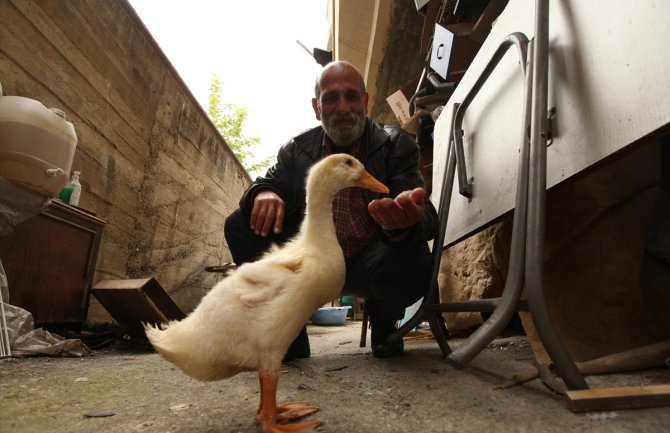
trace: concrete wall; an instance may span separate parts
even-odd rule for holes
[[[422,69],[424,60],[420,54],[420,40],[424,17],[417,12],[414,2],[395,1],[392,11],[391,26],[387,30],[387,43],[383,50],[383,57],[377,65],[370,65],[370,69],[377,68],[372,72],[376,76],[374,84],[374,102],[369,108],[370,116],[377,121],[391,125],[400,125],[386,99],[390,95],[411,80],[418,78]]]
[[[417,11],[414,3],[400,0],[391,0],[383,2],[362,2],[351,0],[332,0],[330,13],[335,15],[332,34],[335,59],[351,62],[360,70],[364,77],[369,95],[369,114],[372,119],[386,124],[399,126],[399,122],[385,99],[408,82],[419,77],[423,67],[423,59],[420,53],[421,34],[425,18]]]
[[[48,1],[0,0],[0,80],[5,95],[24,96],[63,110],[76,129],[78,142],[73,168],[81,171],[83,190],[79,205],[107,221],[93,281],[154,276],[183,310],[190,311],[216,280],[217,275],[205,272],[203,267],[231,260],[223,234],[223,220],[237,205],[240,196],[251,180],[126,1]],[[103,308],[92,299],[89,320],[104,320],[108,318]]]

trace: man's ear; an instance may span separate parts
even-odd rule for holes
[[[321,115],[320,110],[318,104],[318,102],[316,98],[312,98],[312,106],[317,120],[321,121]]]
[[[367,116],[368,110],[368,102],[369,96],[367,91],[365,91],[363,97],[364,95],[364,101],[365,113]]]

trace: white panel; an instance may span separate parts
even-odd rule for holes
[[[550,1],[549,106],[556,106],[556,136],[548,151],[548,187],[553,186],[670,122],[670,4],[667,0],[631,2],[627,0],[597,1],[564,0]],[[456,180],[451,202],[445,245],[456,241],[513,208],[520,141],[523,86],[516,49],[512,47],[469,107],[464,120],[464,140],[468,176],[473,177],[473,198],[470,202],[459,194]],[[512,32],[520,31],[530,39],[534,36],[534,3],[527,0],[511,0],[436,123],[434,160],[433,199],[438,205],[453,105],[463,99],[502,40]]]
[[[430,67],[445,80],[447,79],[449,65],[453,44],[454,34],[439,24],[435,23],[430,61]]]

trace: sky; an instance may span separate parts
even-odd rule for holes
[[[311,104],[315,79],[321,68],[308,53],[296,41],[298,40],[311,51],[315,47],[326,49],[328,39],[327,0],[261,0],[249,1],[217,0],[129,0],[131,5],[202,107],[206,111],[212,72],[222,81],[222,102],[244,107],[248,113],[245,135],[260,138],[260,145],[252,150],[257,161],[276,154],[279,147],[303,130],[318,125]]]

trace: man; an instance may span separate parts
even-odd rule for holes
[[[321,125],[293,138],[280,149],[276,164],[269,169],[264,177],[258,177],[243,195],[238,209],[226,219],[225,233],[234,261],[238,264],[255,260],[273,243],[281,244],[296,233],[304,216],[305,180],[309,167],[328,154],[346,152],[358,158],[370,173],[390,188],[390,197],[380,197],[376,194],[359,188],[348,188],[338,193],[333,202],[333,214],[339,241],[345,255],[347,274],[343,293],[365,298],[372,330],[372,349],[374,357],[389,357],[403,354],[403,341],[391,345],[386,338],[396,330],[396,322],[403,317],[405,309],[423,296],[429,287],[433,264],[427,241],[434,237],[437,225],[437,213],[426,196],[423,179],[419,169],[419,150],[413,138],[400,129],[377,124],[367,118],[368,96],[362,76],[354,66],[346,62],[332,62],[324,68],[317,81],[312,106]],[[289,348],[285,360],[310,356],[309,341],[305,328]]]

